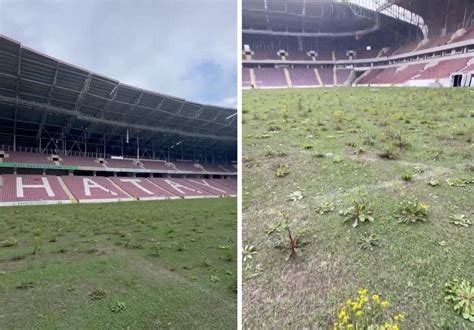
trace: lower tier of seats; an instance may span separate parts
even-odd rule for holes
[[[7,174],[0,176],[0,206],[48,204],[89,203],[110,202],[140,200],[153,200],[187,198],[211,198],[237,196],[237,181],[230,179],[175,178],[100,177],[88,176],[63,176],[41,175],[19,175]]]

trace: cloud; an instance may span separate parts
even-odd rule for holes
[[[143,0],[125,1],[104,0],[100,1],[26,1],[0,0],[0,33],[17,40],[27,46],[59,59],[131,85],[154,91],[208,104],[237,104],[231,99],[236,99],[237,91],[237,23],[236,0],[167,0],[147,1]]]

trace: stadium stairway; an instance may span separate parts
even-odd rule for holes
[[[107,178],[108,181],[118,190],[130,198],[135,199],[135,197],[134,197],[126,191],[116,183],[110,178]]]
[[[256,86],[256,78],[255,73],[253,68],[250,68],[250,78],[252,86]]]
[[[71,192],[65,183],[62,177],[58,176],[57,177],[57,178],[61,187],[65,193],[71,201],[73,203],[78,203],[78,201]]]
[[[317,68],[314,69],[314,70],[317,80],[319,84],[319,86],[323,86],[323,83],[321,77]]]
[[[287,68],[284,68],[284,72],[288,87],[293,87],[292,81],[288,70]]]

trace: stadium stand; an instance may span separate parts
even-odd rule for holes
[[[254,70],[256,78],[256,82],[257,86],[274,87],[288,87],[288,85],[283,69],[277,68],[255,68]]]
[[[431,67],[427,68],[418,76],[414,79],[433,79],[444,78],[449,77],[451,73],[456,72],[466,67],[470,59],[470,58],[463,57],[458,59],[450,60],[443,60],[439,62],[435,65]]]
[[[318,68],[319,75],[324,86],[333,86],[334,84],[334,75],[333,68]]]
[[[84,203],[99,202],[128,201],[134,200],[131,196],[125,193],[119,186],[114,184],[109,178],[105,177],[72,176],[67,176],[62,178],[70,192],[71,192],[78,202]]]
[[[104,167],[104,165],[99,162],[96,158],[77,156],[61,156],[59,163],[62,165],[80,166],[87,167]]]
[[[289,69],[289,72],[293,86],[317,86],[319,85],[314,69],[302,68],[291,68],[293,69]]]
[[[352,71],[351,69],[336,69],[336,73],[337,81],[338,85],[344,85],[347,81]]]
[[[135,164],[132,160],[126,159],[105,159],[105,163],[106,167],[111,168],[123,168],[136,169],[141,168],[139,165]]]
[[[212,198],[236,195],[237,183],[231,178],[237,176],[237,118],[235,109],[200,104],[134,87],[52,58],[24,46],[16,41],[0,35],[0,163],[0,206],[43,204],[88,203],[181,198]]]
[[[4,157],[0,159],[3,159],[3,162],[18,163],[24,163],[47,164],[51,165],[54,164],[46,155],[42,154],[33,153],[25,152],[5,152]]]
[[[406,0],[394,1],[315,1],[293,0],[287,3],[276,0],[267,0],[257,12],[251,5],[252,1],[243,1],[243,45],[249,49],[257,48],[258,55],[250,61],[244,60],[246,80],[241,87],[249,89],[250,69],[255,69],[258,82],[254,88],[265,88],[320,87],[338,85],[346,85],[417,86],[454,86],[454,74],[462,74],[467,87],[474,87],[474,80],[470,76],[473,72],[470,61],[474,54],[474,1],[452,1],[443,5],[441,1],[431,2],[427,0],[411,1]],[[276,54],[278,50],[285,50],[289,54],[283,59]],[[316,52],[316,57],[307,56],[308,52]],[[288,70],[289,80],[282,68]],[[315,79],[310,71],[316,70]],[[340,70],[342,66],[353,69]]]
[[[193,198],[216,197],[220,195],[208,192],[202,188],[198,188],[191,184],[188,179],[172,178],[150,178],[149,180],[153,183],[166,190],[180,197],[185,198]]]
[[[178,198],[179,196],[168,191],[153,183],[145,178],[112,178],[113,181],[131,196],[139,200],[148,200],[165,199],[169,199]]]
[[[2,176],[2,183],[0,191],[0,206],[25,205],[32,203],[39,204],[64,204],[71,203],[71,201],[63,190],[57,177],[48,175],[44,176],[38,175],[17,175],[7,174]]]

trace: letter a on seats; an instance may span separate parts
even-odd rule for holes
[[[105,192],[109,193],[114,196],[118,195],[117,194],[117,193],[106,188],[102,186],[96,182],[91,179],[87,178],[84,178],[83,181],[84,188],[84,192],[86,196],[91,196],[91,188],[95,188],[103,190]]]
[[[42,176],[42,180],[43,184],[33,185],[34,184],[28,185],[23,184],[23,178],[21,177],[17,177],[16,179],[17,193],[17,197],[19,198],[23,198],[24,196],[24,190],[25,188],[32,189],[45,189],[48,196],[49,197],[55,197],[55,195],[51,187],[47,178]]]
[[[206,180],[203,179],[199,181],[195,180],[191,180],[189,181],[199,185],[205,186],[212,189],[223,193],[226,194],[226,191],[220,189],[216,187],[210,185]]]
[[[132,184],[137,188],[146,193],[146,194],[153,195],[154,193],[148,190],[144,187],[139,184],[139,183],[143,182],[139,179],[120,179],[121,182],[127,182]]]
[[[181,188],[190,191],[199,193],[203,193],[201,191],[193,189],[189,187],[185,186],[173,181],[167,179],[163,180],[168,184],[174,189],[179,192],[179,193],[184,194],[184,191],[179,188]]]

